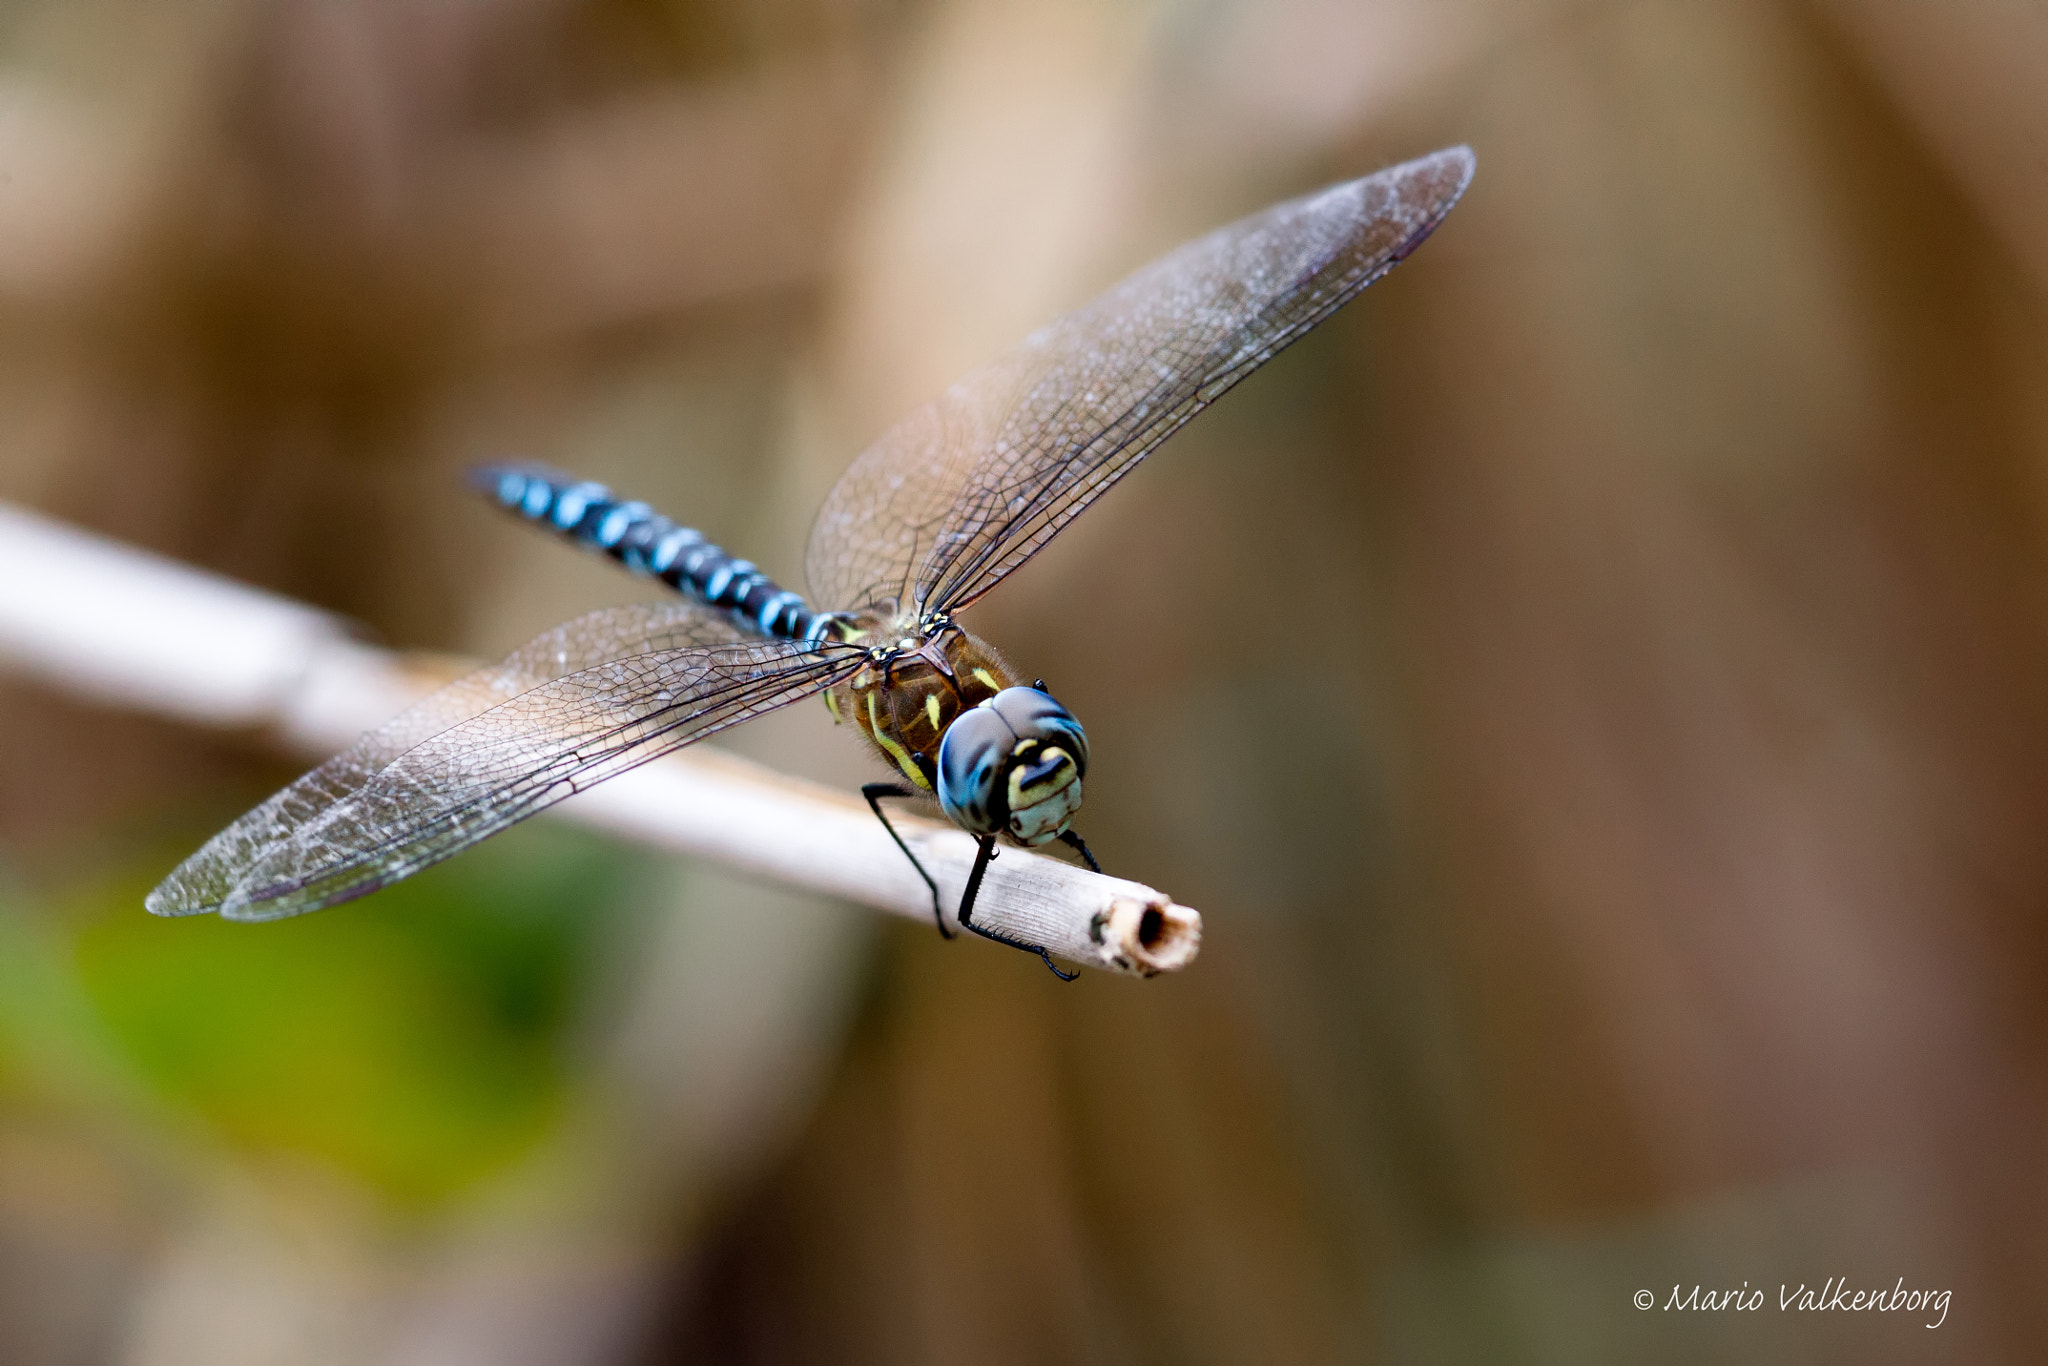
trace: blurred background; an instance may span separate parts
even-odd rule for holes
[[[1282,197],[1461,141],[1480,162],[1467,200],[1409,263],[1186,430],[970,619],[1086,719],[1096,753],[1085,830],[1106,864],[1205,912],[1205,953],[1178,978],[1057,983],[1034,961],[536,822],[371,901],[271,927],[146,918],[141,894],[200,840],[303,767],[247,735],[207,733],[0,681],[0,1360],[10,1363],[2021,1361],[2048,1335],[2048,289],[2048,17],[2017,0],[1729,0],[1713,5],[1505,0],[190,0],[22,0],[0,12],[0,498],[347,615],[387,644],[487,656],[640,586],[491,512],[460,487],[466,464],[500,454],[548,460],[646,498],[797,585],[810,514],[864,441],[976,363],[1177,241]],[[722,737],[734,750],[849,788],[875,771],[809,704]],[[1779,1293],[1829,1280],[1953,1293],[1948,1315],[1779,1312]],[[1759,1313],[1637,1311],[1637,1289],[1763,1288]]]

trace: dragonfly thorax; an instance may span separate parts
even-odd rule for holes
[[[1017,686],[1012,672],[992,648],[941,614],[916,620],[852,619],[842,639],[869,647],[863,667],[825,696],[836,721],[850,721],[918,789],[934,794],[955,822],[978,834],[1006,834],[1021,843],[1038,844],[1058,836],[1079,804],[1079,780],[1086,761],[1086,742],[1078,722],[1042,690]]]
[[[947,728],[964,712],[1009,687],[1014,681],[1006,665],[991,648],[944,617],[930,621],[855,617],[843,638],[867,648],[867,661],[853,675],[827,692],[826,701],[836,721],[850,721],[916,788],[934,791],[939,747]]]

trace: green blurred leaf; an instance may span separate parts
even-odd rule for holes
[[[348,1170],[406,1204],[439,1200],[515,1156],[544,1130],[565,1084],[560,1045],[597,946],[618,927],[635,858],[578,831],[542,825],[522,827],[438,868],[354,904],[282,923],[243,926],[208,917],[164,921],[142,913],[140,884],[100,889],[82,909],[75,949],[83,990],[134,1067],[160,1094],[197,1112],[233,1145],[304,1154]]]

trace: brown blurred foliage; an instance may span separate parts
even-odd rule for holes
[[[1107,862],[1206,912],[1205,955],[1182,979],[1060,987],[1021,955],[854,927],[700,871],[677,874],[678,932],[618,929],[627,1002],[576,1045],[600,1092],[531,1165],[399,1232],[341,1178],[289,1176],[180,1128],[125,1137],[13,1101],[0,1114],[0,1355],[9,1361],[1250,1361],[2025,1360],[2048,1331],[2043,909],[2048,902],[2048,154],[2048,17],[2012,0],[1731,0],[1714,6],[1505,0],[895,4],[877,0],[74,1],[16,6],[0,37],[0,495],[354,616],[397,643],[486,652],[634,588],[470,507],[456,473],[493,454],[540,457],[633,490],[795,582],[808,515],[860,443],[975,362],[1177,240],[1287,194],[1457,141],[1478,151],[1475,189],[1414,260],[1195,424],[977,612],[976,626],[1075,707],[1097,750],[1086,831]],[[6,685],[0,838],[14,873],[54,898],[170,829],[193,836],[283,775],[249,750]],[[1908,1315],[1779,1313],[1777,1287],[1840,1278],[1954,1292],[1940,1330]],[[733,742],[839,783],[866,771],[812,707]],[[1638,1312],[1635,1290],[1750,1283],[1770,1292],[1756,1316]]]

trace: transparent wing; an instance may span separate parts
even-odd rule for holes
[[[894,598],[920,610],[964,607],[1023,562],[1116,480],[1205,406],[1364,289],[1420,244],[1455,204],[1471,178],[1475,158],[1459,146],[1279,205],[1182,247],[1028,338],[1012,352],[975,372],[883,436],[854,462],[831,493],[813,528],[806,567],[816,602],[851,608]]]
[[[827,687],[860,666],[861,654],[845,646],[823,652],[801,642],[762,641],[672,650],[618,659],[550,681],[427,739],[394,759],[352,792],[265,849],[233,886],[220,910],[229,919],[260,920],[292,915],[356,897],[419,871],[571,795],[713,732]]]
[[[589,614],[545,632],[496,666],[477,671],[434,693],[237,820],[176,869],[146,900],[149,911],[172,916],[220,910],[255,886],[250,875],[267,859],[302,840],[338,812],[363,809],[384,773],[421,746],[492,714],[550,684],[580,677],[609,664],[708,654],[724,662],[749,647],[747,638],[725,616],[689,602],[625,606]],[[407,813],[384,806],[387,840],[403,840],[408,824],[431,825],[438,809],[430,782]],[[273,914],[289,914],[355,895],[403,873],[395,873],[326,895],[283,904],[272,897]],[[531,743],[537,751],[545,742],[537,732]]]

